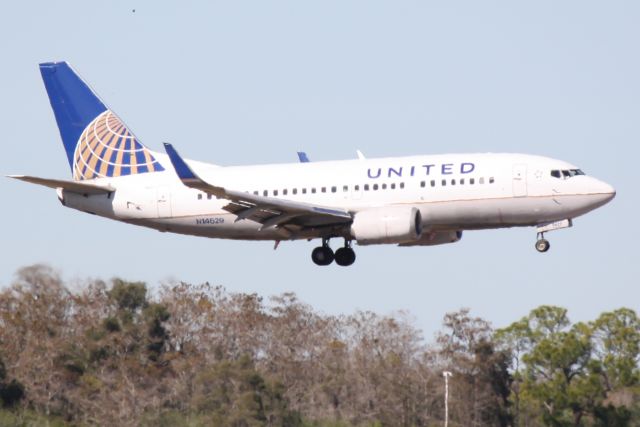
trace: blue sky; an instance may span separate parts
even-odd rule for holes
[[[61,207],[53,191],[3,178],[0,187],[4,202],[0,227],[4,247],[0,261],[0,287],[10,283],[17,268],[42,261],[56,267],[69,279],[122,277],[157,284],[175,279],[224,285],[232,291],[257,292],[266,296],[291,290],[323,313],[339,314],[361,309],[382,313],[407,310],[429,340],[446,312],[465,306],[500,328],[543,303],[567,307],[573,320],[590,320],[601,312],[624,306],[639,310],[638,261],[638,161],[640,133],[640,3],[633,1],[440,2],[418,1],[229,2],[79,1],[27,1],[4,4],[0,24],[2,64],[0,83],[0,124],[4,131],[0,171],[3,175],[20,173],[69,179],[70,171],[37,66],[42,61],[68,60],[149,148],[159,150],[163,141],[172,142],[186,157],[223,165],[297,161],[295,151],[305,150],[313,160],[354,158],[356,148],[370,157],[455,152],[524,152],[564,159],[616,187],[619,195],[611,204],[575,221],[574,228],[548,234],[553,248],[544,256],[534,251],[535,229],[466,232],[460,243],[434,248],[359,247],[357,264],[350,268],[319,268],[311,263],[309,254],[316,242],[283,242],[276,252],[270,243],[237,242],[164,234],[95,217]]]

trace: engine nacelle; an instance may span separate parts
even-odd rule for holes
[[[399,246],[428,246],[439,245],[443,244],[454,243],[462,239],[462,231],[458,230],[459,231],[435,231],[427,232],[423,233],[420,239],[414,242],[401,243]]]
[[[359,245],[384,244],[393,244],[408,243],[420,240],[422,232],[422,218],[419,210],[415,207],[403,206],[391,206],[388,207],[369,209],[362,211],[356,213],[351,228],[351,233]]]

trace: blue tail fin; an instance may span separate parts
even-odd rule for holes
[[[113,177],[165,170],[149,150],[140,143],[122,121],[110,110],[105,105],[86,83],[82,80],[66,62],[50,62],[40,64],[40,70],[54,113],[72,171],[74,180],[81,180],[105,177]]]

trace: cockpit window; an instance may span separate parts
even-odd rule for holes
[[[581,175],[585,175],[585,174],[582,170],[578,169],[570,169],[566,170],[551,170],[551,176],[555,178],[560,178],[567,179],[576,176]]]

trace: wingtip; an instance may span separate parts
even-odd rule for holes
[[[176,173],[181,180],[190,179],[199,179],[195,173],[187,164],[184,160],[170,143],[163,142],[164,147],[166,152],[173,167]]]
[[[171,156],[172,153],[170,152],[175,152],[175,149],[172,144],[165,142],[163,142],[163,146],[166,153]]]

